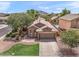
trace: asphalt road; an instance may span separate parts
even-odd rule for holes
[[[1,37],[11,31],[11,29],[8,25],[7,27],[5,27],[1,29],[0,30],[0,37]]]

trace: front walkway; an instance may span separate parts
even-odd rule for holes
[[[10,41],[4,41],[0,40],[0,53],[5,51],[12,47],[15,43],[16,42]]]
[[[59,51],[59,49],[56,42],[39,42],[39,48],[40,46],[39,51],[39,56],[60,56],[61,55]]]

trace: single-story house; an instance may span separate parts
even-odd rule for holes
[[[0,15],[0,24],[6,24],[8,17],[9,16],[1,17]]]
[[[48,39],[55,38],[55,36],[58,31],[55,27],[43,18],[39,17],[37,17],[39,18],[35,20],[28,28],[28,36],[34,38],[41,39],[39,38],[44,39]]]
[[[75,28],[79,28],[79,14],[68,14],[59,18],[59,27],[62,29],[66,29]]]

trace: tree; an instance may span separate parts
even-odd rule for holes
[[[69,9],[68,11],[65,7],[65,10],[64,8],[60,14],[60,16],[65,16],[63,15],[70,14],[71,13]]]
[[[51,17],[50,18],[49,14],[44,14],[46,15],[39,15],[42,17],[46,19],[46,21],[49,21]]]
[[[40,14],[40,16],[46,19],[46,21],[49,21],[50,22],[52,17],[56,15],[57,14],[52,13],[50,14],[43,14],[45,15]]]
[[[31,9],[29,10],[27,10],[26,14],[27,14],[33,18],[34,19],[36,19],[38,17],[39,13],[37,10]]]
[[[65,31],[61,32],[61,36],[60,34],[62,41],[66,44],[67,44],[71,47],[76,47],[78,42],[79,36],[76,32],[75,30],[68,30],[70,31]]]
[[[19,37],[22,33],[22,29],[26,26],[26,28],[30,25],[33,20],[30,16],[23,13],[14,13],[16,14],[11,14],[8,19],[7,24],[11,26],[13,30],[14,31],[15,31],[17,35],[16,34],[17,41]]]
[[[22,28],[24,26],[28,26],[33,20],[30,16],[23,13],[14,13],[16,14],[11,14],[8,19],[7,24],[11,26],[13,30],[17,30],[19,28],[17,27]]]

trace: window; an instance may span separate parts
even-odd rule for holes
[[[38,27],[39,27],[39,28],[44,26],[45,25],[41,23],[38,23],[34,25]]]

